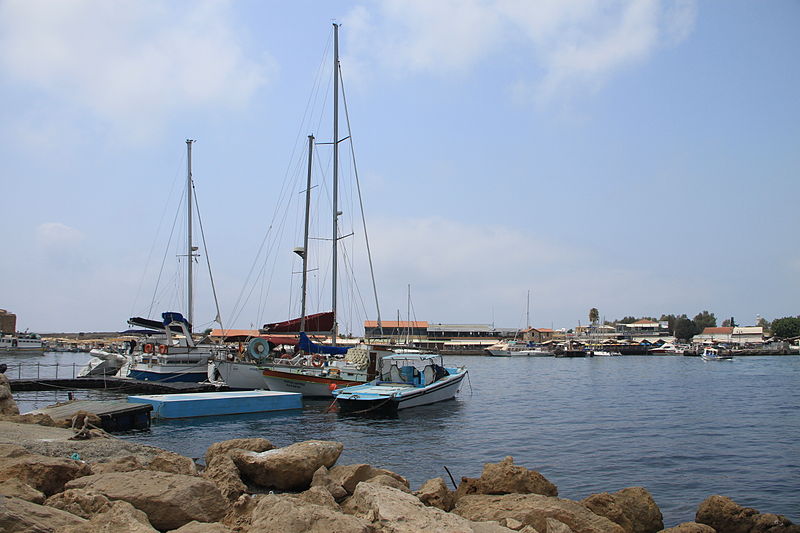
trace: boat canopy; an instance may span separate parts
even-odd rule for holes
[[[308,353],[314,353],[332,355],[345,355],[349,349],[346,347],[324,346],[313,343],[304,332],[299,332],[299,345],[300,349]]]
[[[307,332],[332,332],[334,324],[334,313],[331,311],[309,315],[305,317],[305,326],[304,330]],[[262,333],[300,333],[302,318],[297,318],[282,322],[263,324]]]
[[[165,323],[161,321],[153,320],[140,317],[133,317],[128,320],[128,324],[132,326],[144,328],[151,330],[164,331],[170,322]],[[174,325],[169,327],[172,332],[182,333],[180,326]],[[191,327],[184,318],[182,321],[187,324],[187,326],[191,331]]]

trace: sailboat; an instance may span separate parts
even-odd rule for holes
[[[128,325],[143,329],[136,331],[145,337],[142,346],[142,353],[133,358],[129,365],[122,366],[120,373],[136,380],[171,382],[202,382],[208,379],[208,361],[214,356],[215,346],[195,343],[192,333],[192,322],[194,310],[193,262],[197,249],[193,244],[192,227],[192,144],[195,140],[187,139],[187,295],[187,317],[179,312],[164,312],[161,316],[161,321],[138,317],[129,318]]]
[[[332,292],[331,329],[332,346],[317,345],[307,337],[308,321],[306,310],[310,199],[312,184],[312,157],[315,139],[313,135],[308,136],[308,163],[304,239],[303,247],[294,250],[303,260],[302,282],[301,317],[299,327],[299,341],[297,349],[300,364],[285,364],[280,360],[271,364],[260,364],[265,385],[272,391],[301,392],[304,396],[321,397],[331,397],[334,390],[367,382],[379,376],[382,370],[382,359],[394,352],[386,348],[360,343],[350,348],[336,347],[338,334],[337,312],[338,243],[339,237],[338,222],[338,185],[339,135],[338,131],[339,81],[338,24],[334,23],[333,72],[333,140],[331,144],[333,149],[332,248]]]

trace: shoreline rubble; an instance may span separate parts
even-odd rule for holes
[[[782,516],[744,508],[724,496],[712,495],[698,505],[695,521],[665,528],[660,509],[644,487],[629,487],[613,493],[594,494],[578,502],[558,497],[558,488],[540,473],[515,464],[512,457],[486,464],[479,478],[462,478],[456,490],[450,489],[442,478],[432,478],[414,491],[402,475],[366,464],[337,465],[344,445],[331,441],[304,441],[278,449],[265,438],[232,439],[212,444],[205,453],[205,468],[179,454],[114,438],[97,429],[86,430],[79,420],[54,421],[48,417],[19,415],[4,375],[0,374],[0,530],[7,532],[81,532],[262,533],[405,533],[418,532],[511,533],[800,533],[800,527]],[[74,440],[83,427],[82,438]]]

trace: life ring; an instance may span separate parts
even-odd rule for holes
[[[159,349],[159,354],[161,354],[163,355],[168,353],[168,349],[167,345],[161,344],[158,349]]]
[[[314,367],[321,367],[325,364],[325,360],[322,356],[318,354],[314,354],[311,359],[311,362]]]
[[[144,353],[149,354],[153,352],[153,348],[154,348],[153,344],[149,343],[148,343],[144,345],[143,349]]]

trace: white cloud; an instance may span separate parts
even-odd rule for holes
[[[84,239],[83,233],[76,229],[59,222],[52,222],[39,225],[36,230],[36,239],[38,244],[45,249],[63,249],[72,247],[81,243]]]
[[[257,62],[246,56],[241,39],[230,20],[228,2],[211,1],[193,2],[190,10],[169,2],[74,0],[67,2],[46,2],[39,0],[8,0],[0,4],[0,66],[6,78],[38,90],[65,103],[89,110],[95,116],[127,129],[157,126],[171,113],[199,106],[242,107],[266,80],[269,61]]]
[[[455,71],[462,71],[499,53],[530,59],[530,72],[513,85],[518,94],[523,86],[545,102],[565,91],[601,85],[618,70],[647,58],[661,46],[673,46],[684,40],[693,29],[696,13],[694,0],[662,3],[658,0],[618,0],[614,2],[595,0],[481,0],[428,2],[423,0],[405,1],[391,0],[380,4],[378,17],[363,7],[355,8],[346,19],[352,45],[350,49],[360,72],[369,71],[364,65],[373,64],[405,72],[426,71],[447,75]]]

